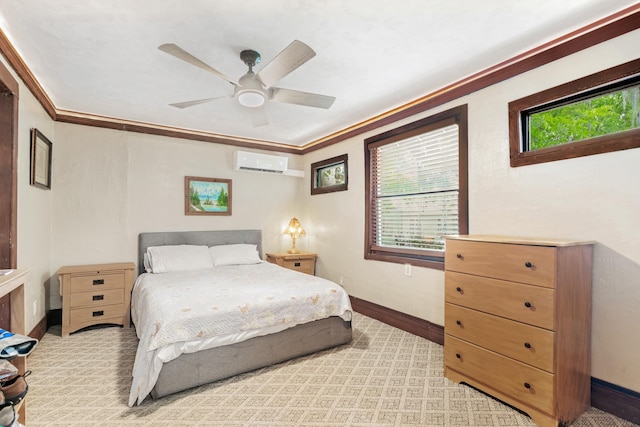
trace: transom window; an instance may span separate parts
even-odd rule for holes
[[[640,60],[635,60],[536,94],[509,103],[510,146],[511,166],[520,166],[640,147]]]
[[[367,175],[367,210],[366,215],[368,228],[365,258],[443,268],[444,236],[467,233],[467,130],[465,105],[365,140],[365,152]]]
[[[547,104],[542,108],[533,109],[523,112],[524,121],[523,128],[524,147],[525,151],[531,151],[630,130],[640,127],[640,85],[634,81],[640,81],[638,76],[628,88],[626,84],[619,90],[617,85],[589,92],[581,96]]]

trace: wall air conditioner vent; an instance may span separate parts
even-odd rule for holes
[[[287,171],[288,162],[288,158],[284,156],[262,154],[253,152],[235,151],[234,154],[234,169],[239,170],[271,173],[282,174]]]

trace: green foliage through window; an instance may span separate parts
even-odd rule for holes
[[[531,151],[563,144],[616,133],[633,129],[640,127],[640,84],[635,86],[570,102],[544,111],[532,112],[528,114],[529,132],[527,151]]]

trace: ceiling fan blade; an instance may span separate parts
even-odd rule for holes
[[[270,100],[278,102],[293,104],[311,107],[329,109],[335,101],[335,97],[311,93],[288,89],[274,87],[270,89]]]
[[[158,49],[175,57],[198,67],[206,71],[210,72],[234,85],[238,84],[225,75],[202,61],[184,50],[178,46],[170,43],[161,45]]]
[[[281,52],[270,62],[259,71],[258,76],[267,89],[279,80],[290,73],[315,56],[315,52],[308,46],[305,43],[295,40]]]
[[[216,97],[196,100],[182,102],[169,104],[170,105],[174,107],[182,109],[198,105],[209,102],[215,100],[224,98],[228,98],[231,96],[224,96],[220,97]]]
[[[251,115],[252,123],[253,127],[259,127],[264,126],[269,124],[267,116],[264,107],[260,107],[256,108],[251,108]]]

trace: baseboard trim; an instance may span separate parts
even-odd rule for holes
[[[354,297],[350,297],[354,311],[375,319],[387,324],[422,337],[438,344],[444,345],[444,327],[422,319],[364,300]],[[605,381],[591,377],[591,406],[616,416],[627,421],[640,425],[640,393],[635,392]]]
[[[591,384],[591,404],[592,406],[635,424],[640,424],[640,393],[636,392],[596,378],[592,377]]]
[[[402,330],[424,338],[441,345],[444,345],[444,327],[414,316],[410,315],[364,300],[350,296],[352,308],[357,312]]]
[[[41,340],[44,336],[48,328],[47,322],[47,318],[45,315],[28,334],[28,336]]]

